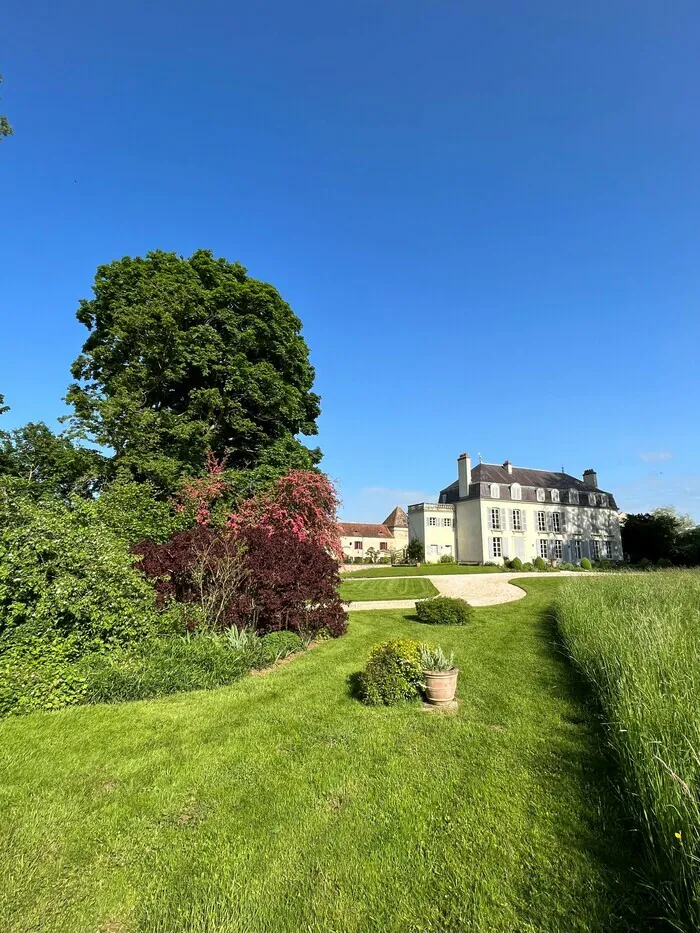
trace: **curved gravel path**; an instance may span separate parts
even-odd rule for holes
[[[452,575],[446,574],[435,576],[425,575],[434,585],[441,595],[463,598],[474,606],[488,606],[522,599],[526,594],[524,590],[511,584],[511,580],[522,577],[532,579],[539,575],[527,572],[523,573],[457,574]],[[352,601],[349,607],[350,611],[386,609],[415,609],[415,600]],[[586,576],[590,575],[569,571],[559,571],[555,576]],[[409,579],[418,578],[414,576]]]

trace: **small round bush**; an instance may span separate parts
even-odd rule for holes
[[[523,570],[523,563],[519,557],[515,557],[510,563],[510,567],[513,571],[520,572]]]
[[[659,559],[657,563],[657,567],[664,569],[671,568],[673,565],[671,560],[664,557]]]
[[[575,564],[573,564],[569,562],[564,562],[561,566],[562,571],[563,570],[572,571],[576,569],[574,565]]]
[[[580,562],[580,566],[582,570],[589,571],[592,569],[592,564],[588,558],[584,557]]]
[[[456,561],[454,555],[443,554],[439,559],[439,563],[446,564],[454,564]]]
[[[473,607],[463,599],[444,596],[438,596],[427,599],[416,601],[416,611],[419,621],[428,624],[459,625],[465,625],[472,621],[473,615]]]
[[[360,696],[367,705],[391,705],[418,697],[423,679],[420,647],[420,642],[407,639],[396,639],[374,645],[364,670],[360,676]]]
[[[545,560],[541,556],[537,556],[534,562],[534,569],[540,572],[548,571],[548,566]]]
[[[296,633],[289,631],[277,631],[265,635],[260,639],[262,650],[262,655],[265,662],[269,663],[273,663],[295,652],[302,650],[304,646],[302,638]]]
[[[638,565],[640,569],[646,570],[650,569],[653,565],[653,563],[650,559],[645,557],[640,560]]]
[[[522,569],[526,572],[532,572],[533,570],[533,566],[531,562],[526,562],[525,564],[524,562]]]

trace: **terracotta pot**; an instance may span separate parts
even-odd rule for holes
[[[445,672],[436,672],[424,671],[425,689],[426,698],[429,703],[433,705],[440,706],[448,705],[454,700],[459,670],[454,668],[454,670]]]

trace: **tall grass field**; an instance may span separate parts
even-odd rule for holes
[[[560,588],[556,605],[559,628],[572,660],[592,683],[607,725],[608,738],[618,759],[623,793],[645,849],[646,880],[658,900],[662,915],[684,933],[700,930],[700,662],[700,572],[680,571],[569,581]]]

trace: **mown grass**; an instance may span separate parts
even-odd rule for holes
[[[677,929],[691,932],[700,929],[700,675],[700,573],[691,571],[622,576],[564,584],[557,602],[558,624],[572,658],[593,684],[607,727],[608,739],[618,758],[624,798],[638,825],[640,842],[647,847],[647,882],[654,891],[661,909]]]
[[[341,583],[340,594],[342,599],[348,601],[410,599],[420,599],[434,596],[438,594],[436,587],[428,580],[424,578],[414,578],[410,579],[365,579],[349,580]]]
[[[526,581],[527,599],[476,611],[476,623],[467,627],[422,626],[404,611],[352,613],[349,634],[302,655],[285,668],[220,689],[116,706],[84,707],[0,722],[0,929],[5,933],[294,933],[515,933],[604,933],[649,929],[643,898],[633,876],[634,854],[608,791],[610,776],[598,733],[584,703],[579,678],[554,646],[551,607],[558,580]],[[461,668],[457,714],[425,713],[419,704],[369,709],[354,699],[350,684],[374,642],[401,635],[436,641],[455,653]]]
[[[378,566],[343,572],[343,578],[356,576],[368,578],[385,577],[426,576],[449,574],[501,573],[499,566],[484,566],[478,565],[472,566],[453,564],[430,563],[417,566]]]

